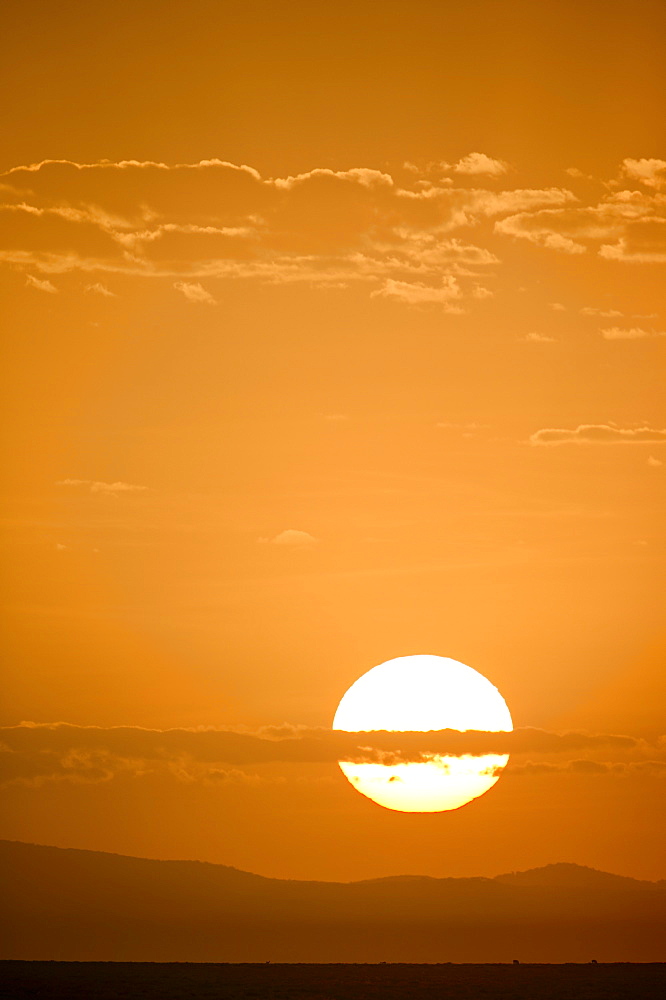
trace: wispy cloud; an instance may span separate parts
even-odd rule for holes
[[[646,339],[666,336],[666,331],[661,331],[647,330],[637,327],[627,328],[611,327],[600,330],[603,338],[607,340],[629,340]]]
[[[658,189],[666,187],[666,161],[658,158],[643,158],[639,159],[625,158],[622,163],[622,176],[630,179],[639,181],[648,187]]]
[[[548,216],[545,211],[540,213],[520,213],[506,218],[495,223],[495,231],[501,234],[528,241],[536,246],[573,255],[585,253],[586,249],[585,245],[554,229],[555,212]]]
[[[509,169],[508,164],[501,160],[492,158],[486,154],[478,152],[472,152],[458,161],[453,168],[453,172],[458,174],[475,176],[482,175],[493,177],[498,177],[507,173]]]
[[[659,264],[666,263],[666,227],[662,227],[661,221],[652,223],[652,236],[649,229],[643,234],[642,238],[630,238],[620,237],[615,244],[602,244],[599,249],[599,254],[603,259],[633,264]]]
[[[177,290],[181,291],[186,298],[191,302],[213,305],[217,304],[215,299],[212,294],[205,289],[200,283],[175,282],[174,286]]]
[[[268,544],[280,546],[308,546],[317,542],[317,539],[309,533],[305,531],[294,529],[287,529],[270,538],[260,538],[259,542],[263,544]]]
[[[597,179],[590,175],[585,173],[574,165],[565,169],[565,173],[571,177],[578,180],[595,181]]]
[[[529,440],[532,445],[558,445],[570,443],[579,444],[638,444],[666,442],[666,429],[660,429],[647,427],[631,428],[620,428],[613,425],[599,425],[585,424],[572,429],[551,428],[541,429],[530,436]]]
[[[555,342],[555,338],[545,334],[537,332],[530,332],[519,339],[525,342],[538,343],[551,343]]]
[[[419,282],[410,282],[387,279],[381,288],[371,293],[372,298],[386,298],[412,305],[439,305],[449,312],[462,312],[460,305],[453,305],[454,301],[460,299],[462,294],[459,284],[455,277],[449,275],[444,277],[440,286],[435,287]]]
[[[593,252],[605,259],[639,264],[666,260],[666,201],[660,193],[642,190],[614,190],[608,193],[595,204],[564,205],[559,207],[543,207],[520,211],[495,222],[496,232],[545,248],[571,254]]]
[[[94,293],[106,297],[116,297],[115,293],[113,292],[100,282],[89,284],[85,286],[85,291],[89,293]]]
[[[580,314],[584,316],[606,318],[614,318],[621,317],[623,313],[615,309],[609,308],[607,309],[595,307],[584,307],[580,309]]]
[[[48,279],[39,279],[29,273],[26,277],[26,285],[34,288],[40,291],[55,294],[59,291]]]
[[[522,245],[576,256],[591,252],[609,260],[639,264],[666,259],[665,204],[659,189],[663,160],[625,160],[614,187],[600,185],[587,204],[563,186],[504,188],[509,165],[482,152],[472,152],[454,164],[400,167],[395,174],[360,165],[343,171],[320,167],[285,177],[264,177],[250,166],[211,159],[185,165],[131,160],[82,164],[66,160],[48,160],[7,170],[4,203],[0,193],[4,240],[0,263],[41,276],[30,283],[48,292],[54,275],[77,271],[91,277],[88,289],[104,296],[110,291],[97,277],[117,275],[167,280],[193,303],[215,304],[206,280],[254,280],[272,284],[305,283],[321,289],[365,285],[369,293],[397,304],[419,307],[431,303],[453,313],[491,297],[487,269],[500,266],[495,234],[521,241]],[[452,303],[449,279],[457,281],[459,304]],[[623,190],[629,180],[638,182],[638,190]],[[467,242],[472,227],[476,242]]]
[[[84,164],[55,159],[10,170],[5,176],[32,202],[0,204],[0,212],[12,217],[0,262],[48,276],[77,270],[84,273],[169,279],[192,302],[212,304],[213,296],[205,287],[205,278],[258,280],[274,284],[300,282],[323,288],[342,288],[356,281],[394,302],[416,306],[451,299],[443,279],[456,278],[461,296],[471,304],[491,297],[492,291],[479,277],[501,261],[489,246],[472,245],[453,233],[507,214],[569,203],[575,196],[561,188],[496,190],[455,185],[453,177],[430,179],[429,169],[405,171],[400,185],[391,174],[362,166],[340,171],[320,167],[285,178],[265,178],[250,167],[213,159],[190,164],[127,161]],[[507,165],[476,152],[448,169],[461,179],[501,176]]]
[[[116,496],[123,493],[141,492],[147,490],[147,487],[119,481],[113,482],[94,481],[85,479],[75,479],[69,478],[56,482],[57,486],[86,487],[92,494],[103,494]]]
[[[277,188],[281,190],[290,190],[297,186],[315,180],[325,181],[329,179],[356,183],[365,188],[391,188],[395,185],[392,176],[384,172],[370,168],[354,168],[342,171],[336,171],[329,168],[316,168],[298,175],[285,178],[277,178],[270,182]]]

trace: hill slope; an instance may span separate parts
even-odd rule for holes
[[[422,962],[590,961],[663,961],[666,957],[666,884],[628,879],[573,865],[559,865],[491,878],[390,878],[351,883],[300,882],[266,878],[219,865],[187,861],[160,861],[2,841],[0,847],[3,888],[0,958],[143,961]]]

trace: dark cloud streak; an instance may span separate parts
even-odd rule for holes
[[[465,731],[401,732],[378,731],[350,733],[326,729],[282,725],[251,733],[217,729],[181,729],[155,730],[136,727],[84,727],[65,724],[25,724],[0,730],[0,742],[4,782],[68,779],[93,782],[106,780],[122,772],[137,774],[164,770],[183,780],[224,779],[230,775],[229,768],[267,764],[327,764],[340,760],[388,765],[426,761],[436,756],[499,754],[566,754],[597,751],[603,748],[626,754],[640,747],[642,742],[631,736],[594,734],[579,732],[555,733],[531,727],[508,732]]]

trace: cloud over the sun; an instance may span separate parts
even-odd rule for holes
[[[331,764],[339,760],[387,765],[431,760],[435,756],[496,753],[518,755],[551,755],[553,768],[565,766],[568,755],[614,755],[618,762],[663,758],[663,747],[659,743],[654,746],[628,735],[575,732],[557,733],[527,728],[504,733],[444,730],[439,732],[348,732],[301,726],[282,725],[264,728],[254,733],[212,728],[155,730],[128,726],[108,727],[78,726],[62,723],[46,724],[25,723],[0,730],[0,780],[4,783],[26,783],[37,786],[50,781],[93,782],[108,781],[119,775],[143,777],[149,774],[167,774],[178,780],[206,780],[218,778],[230,767],[248,767],[271,763],[292,764]],[[590,768],[594,767],[595,756],[591,757]]]

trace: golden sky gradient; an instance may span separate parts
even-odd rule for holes
[[[447,2],[311,4],[254,2],[10,3],[4,21],[7,109],[0,155],[0,279],[4,310],[3,608],[5,761],[1,837],[163,858],[200,858],[280,877],[347,879],[391,874],[480,875],[566,860],[645,878],[663,878],[665,750],[664,594],[666,151],[663,139],[664,5],[657,2]],[[501,779],[487,795],[456,812],[430,815],[390,813],[356,794],[340,774],[327,733],[340,698],[358,676],[386,659],[429,652],[462,660],[489,678],[507,700],[521,737]],[[242,730],[256,749],[240,751],[229,735],[163,730]],[[275,751],[275,736],[293,737],[290,753]]]

